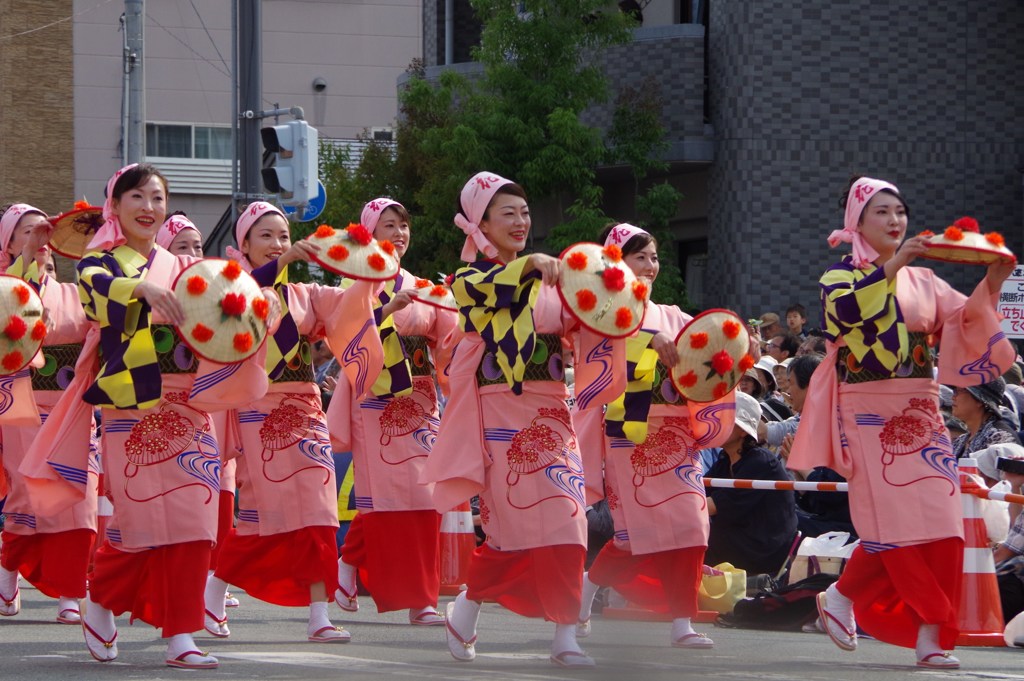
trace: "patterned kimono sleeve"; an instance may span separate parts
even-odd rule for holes
[[[144,307],[149,307],[143,301],[135,298],[135,290],[142,280],[115,275],[111,265],[107,260],[113,260],[113,255],[89,254],[78,263],[79,281],[79,295],[87,316],[91,320],[100,322],[101,326],[108,326],[118,330],[127,335],[134,334]]]
[[[459,325],[466,333],[479,333],[488,351],[494,353],[497,364],[514,394],[521,394],[526,365],[534,352],[536,344],[536,333],[532,313],[540,291],[540,273],[536,271],[524,274],[529,261],[529,257],[521,257],[506,265],[484,261],[475,263],[456,272],[452,290],[460,311]]]
[[[529,257],[521,257],[506,265],[502,265],[485,261],[474,263],[457,271],[452,286],[452,290],[463,317],[466,332],[477,332],[489,322],[492,315],[499,310],[509,310],[521,301],[524,292],[535,290],[540,278],[539,272],[531,272],[526,281],[523,281],[523,273],[528,263]]]
[[[49,279],[45,272],[40,270],[35,260],[30,261],[26,267],[24,259],[19,255],[10,266],[5,274],[22,279],[27,283],[29,283],[41,296],[43,291],[45,284]]]
[[[825,336],[836,342],[841,336],[851,352],[860,363],[873,370],[889,372],[895,368],[908,352],[909,344],[906,327],[895,295],[896,283],[888,281],[882,268],[865,270],[853,267],[848,258],[825,271],[820,281]]]
[[[987,277],[983,277],[969,297],[965,296],[952,288],[932,271],[922,268],[915,268],[918,278],[928,280],[934,299],[936,329],[940,335],[938,370],[938,381],[950,385],[964,387],[994,380],[1008,369],[1015,360],[1017,353],[1001,328],[1002,315],[998,314],[997,307],[1000,290],[990,288]]]

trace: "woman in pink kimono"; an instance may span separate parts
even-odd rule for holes
[[[732,392],[714,403],[702,404],[687,401],[674,390],[668,372],[680,361],[674,339],[691,318],[676,307],[647,302],[642,328],[626,340],[627,370],[630,388],[608,407],[606,415],[599,406],[587,408],[575,418],[580,435],[589,490],[601,486],[602,458],[604,471],[603,490],[616,528],[613,540],[604,546],[585,577],[577,635],[589,635],[592,601],[599,587],[610,586],[644,607],[663,608],[667,605],[672,618],[671,645],[682,648],[711,648],[714,641],[692,629],[710,525],[698,450],[721,445],[732,434],[736,393]],[[600,237],[605,246],[614,244],[622,249],[623,259],[640,281],[651,287],[660,269],[656,241],[648,232],[627,223],[608,227]]]
[[[36,490],[32,499],[40,514],[60,509],[70,499],[84,497],[85,465],[94,404],[102,408],[102,445],[105,481],[115,509],[103,544],[97,551],[81,618],[87,647],[94,658],[105,663],[117,658],[115,615],[125,612],[161,629],[167,641],[165,664],[183,668],[214,668],[218,660],[196,648],[191,633],[203,627],[203,594],[211,548],[216,536],[219,483],[219,452],[211,431],[210,411],[253,399],[267,390],[262,351],[237,366],[223,366],[197,360],[181,341],[173,325],[184,322],[183,308],[170,287],[179,273],[195,260],[173,256],[154,242],[166,212],[167,184],[154,166],[133,164],[120,170],[108,181],[104,222],[78,266],[80,299],[92,324],[71,384],[53,410],[21,468]],[[276,311],[277,299],[270,291],[268,301]]]
[[[94,448],[88,455],[88,478],[83,499],[69,508],[49,517],[38,515],[32,505],[20,466],[39,429],[71,379],[88,327],[75,284],[62,284],[44,273],[45,264],[49,261],[49,249],[37,245],[44,242],[50,225],[42,211],[24,204],[14,204],[0,221],[0,248],[5,256],[21,256],[7,269],[7,274],[24,278],[40,293],[50,324],[42,349],[43,365],[28,367],[14,376],[12,382],[0,381],[0,432],[5,443],[3,461],[9,487],[4,509],[7,519],[1,539],[0,560],[0,615],[16,615],[19,609],[18,573],[46,596],[58,599],[57,618],[58,623],[77,625],[80,621],[79,600],[86,596],[86,573],[96,531],[97,463]]]
[[[583,470],[567,399],[563,340],[577,327],[562,307],[556,288],[561,262],[542,253],[519,257],[526,245],[531,222],[525,194],[518,184],[484,171],[471,178],[461,192],[461,211],[454,221],[467,235],[461,258],[470,264],[456,272],[452,290],[460,307],[459,323],[465,335],[454,351],[448,377],[452,393],[443,416],[439,435],[428,461],[425,481],[435,482],[434,505],[440,512],[480,494],[480,516],[488,539],[473,555],[465,590],[447,608],[448,649],[457,660],[474,660],[477,621],[482,600],[491,599],[520,614],[556,622],[550,661],[564,667],[592,667],[595,662],[580,649],[574,629],[580,606],[586,530]],[[607,376],[616,375],[606,362]],[[593,347],[581,339],[584,350]],[[476,260],[480,250],[487,259]]]
[[[228,433],[227,422],[228,412],[222,410],[211,414],[213,425],[213,435],[218,442],[222,457],[220,473],[220,496],[219,500],[217,538],[211,553],[211,562],[208,574],[208,579],[213,577],[217,564],[219,553],[228,533],[234,524],[234,508],[236,487],[235,480],[236,461],[230,453],[232,449],[226,439]],[[171,214],[163,224],[157,234],[156,240],[157,244],[172,254],[198,258],[203,258],[202,234],[196,226],[184,213],[179,211]],[[208,616],[205,624],[208,632],[217,637],[222,637],[226,627],[215,626],[211,628]],[[229,593],[225,593],[225,607],[238,607],[239,601]]]
[[[236,472],[239,498],[238,526],[227,537],[206,594],[208,628],[221,627],[219,635],[227,636],[224,596],[228,582],[238,586],[257,599],[283,606],[309,606],[307,641],[320,643],[349,642],[351,633],[331,623],[326,609],[337,588],[337,503],[333,457],[319,390],[313,379],[310,343],[324,336],[338,357],[354,343],[377,335],[364,332],[372,326],[371,298],[377,286],[361,280],[346,290],[310,284],[287,284],[287,263],[310,259],[320,248],[308,240],[291,243],[288,220],[278,208],[266,202],[254,202],[243,211],[236,224],[236,238],[241,250],[229,249],[229,255],[249,269],[260,285],[276,285],[282,301],[283,318],[270,343],[267,366],[272,385],[264,397],[238,411],[236,421],[241,455]],[[380,368],[380,351],[362,370],[370,377],[359,385],[363,391],[375,379]]]
[[[999,377],[1014,360],[1014,350],[1001,331],[995,306],[1003,280],[1012,272],[1012,264],[993,264],[969,298],[953,290],[929,269],[909,266],[929,245],[925,235],[905,239],[909,212],[895,185],[865,176],[852,181],[846,197],[844,228],[831,234],[829,244],[852,243],[853,253],[827,270],[820,281],[828,353],[813,376],[788,466],[798,471],[827,465],[848,479],[852,520],[862,540],[837,583],[819,597],[819,613],[830,637],[844,651],[857,648],[856,626],[880,640],[915,649],[917,666],[954,670],[961,663],[948,652],[955,644],[964,546],[959,484],[950,442],[939,409],[938,389],[925,336],[940,336],[938,381],[957,386],[978,385]]]
[[[443,375],[449,353],[441,346],[457,323],[457,313],[414,302],[410,291],[417,287],[417,278],[404,269],[379,293],[377,312],[387,368],[367,395],[353,396],[346,382],[339,383],[328,410],[328,428],[340,451],[352,449],[359,512],[351,523],[338,559],[339,588],[334,599],[346,611],[356,611],[356,570],[381,612],[408,608],[411,625],[444,625],[444,619],[436,610],[440,580],[439,546],[440,514],[433,508],[432,487],[420,481],[440,423],[434,374]],[[410,241],[409,214],[400,203],[380,197],[364,205],[360,221],[379,240],[392,241],[399,259],[406,253]]]

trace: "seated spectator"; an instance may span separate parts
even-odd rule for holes
[[[813,333],[809,333],[803,341],[797,351],[796,356],[800,356],[808,354],[819,354],[824,355],[826,352],[826,345],[825,338],[819,334]]]
[[[795,335],[789,334],[777,334],[769,339],[765,347],[765,353],[771,357],[777,362],[781,362],[788,358],[795,357],[801,343],[801,339]]]
[[[752,367],[743,374],[738,385],[738,391],[744,393],[753,397],[759,401],[766,395],[766,389],[761,374],[757,369]]]
[[[1007,493],[1012,491],[1009,481],[1003,478],[1002,472],[997,468],[997,462],[1000,457],[1011,459],[1024,459],[1024,447],[1010,443],[1000,443],[974,453],[970,456],[977,462],[978,475],[974,476],[976,482],[993,491]],[[1009,502],[987,499],[978,499],[984,520],[990,545],[996,547],[1006,539],[1010,527]]]
[[[796,415],[777,423],[773,422],[763,423],[759,426],[759,439],[764,442],[770,447],[783,447],[785,438],[794,436],[799,422],[799,413],[802,409],[811,377],[823,358],[822,355],[813,354],[803,356],[793,360],[788,367],[789,403]],[[788,448],[783,450],[783,456],[788,455]]]
[[[994,555],[1004,621],[1008,622],[1024,610],[1024,516],[1019,505],[1010,505],[1010,514],[1012,522],[1006,538],[995,550]],[[1008,482],[1013,493],[1020,494],[1024,483],[1024,475],[1003,471],[1003,478]],[[1005,458],[1019,459],[1024,458],[1024,452],[1018,452]]]
[[[331,349],[324,340],[318,340],[312,344],[312,362],[314,369],[314,379],[321,392],[322,409],[326,412],[337,383],[337,377],[340,370],[340,366]]]
[[[790,407],[779,397],[770,397],[760,403],[762,407],[762,422],[766,424],[783,422],[795,416]]]
[[[712,488],[708,490],[708,512],[712,519],[705,562],[710,565],[727,561],[751,575],[765,573],[774,574],[782,568],[792,549],[797,526],[794,493],[785,491]],[[766,480],[791,480],[777,455],[757,445],[757,430],[762,411],[756,400],[745,393],[737,391],[734,430],[708,474],[709,478],[757,479]]]
[[[804,537],[816,537],[829,532],[848,532],[852,540],[857,538],[857,533],[852,522],[849,503],[849,495],[845,492],[828,492],[809,491],[797,494],[797,514],[798,528]],[[846,482],[846,479],[834,470],[826,467],[816,467],[806,474],[805,479],[811,482]]]
[[[764,354],[755,364],[754,369],[758,371],[760,375],[760,381],[764,389],[764,394],[761,399],[766,399],[774,396],[777,390],[777,386],[774,375],[774,368],[778,362],[770,356]]]
[[[959,459],[996,443],[1020,443],[1016,430],[1005,421],[1000,414],[1000,407],[1004,402],[1005,381],[1001,377],[992,382],[965,388],[953,387],[952,415],[961,420],[967,427],[967,432],[956,439],[953,444],[953,454]]]
[[[1022,369],[1020,363],[1014,363],[1003,376],[1006,383],[1006,393],[1007,401],[1014,409],[1017,415],[1020,424],[1019,429],[1024,426],[1024,388],[1021,384]]]
[[[815,537],[830,531],[845,531],[856,537],[850,514],[848,493],[830,492],[805,492],[797,496],[797,510],[798,528],[804,536]],[[800,420],[799,412],[803,409],[811,377],[823,359],[818,353],[797,357],[790,363],[788,371],[790,402],[797,415],[780,423],[766,423],[760,432],[767,444],[780,443],[780,457],[786,461]],[[825,467],[817,467],[809,471],[793,471],[794,475],[809,481],[824,482],[846,482],[844,478],[835,471]]]
[[[959,419],[951,415],[944,417],[944,421],[951,443],[961,436],[967,433],[967,426]]]
[[[773,372],[778,387],[778,391],[781,395],[786,403],[789,404],[789,387],[788,368],[794,358],[788,358],[779,362],[774,369]]]
[[[758,331],[762,339],[768,340],[785,331],[781,323],[779,315],[773,312],[768,312],[761,315]]]

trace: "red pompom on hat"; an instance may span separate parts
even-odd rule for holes
[[[258,350],[267,335],[267,318],[269,314],[269,305],[259,284],[235,262],[216,258],[206,258],[192,263],[179,274],[172,287],[185,312],[185,321],[177,327],[182,341],[200,358],[222,364],[233,364],[245,360]],[[234,337],[245,333],[250,339],[247,345],[235,343]],[[204,284],[205,290],[197,294]]]

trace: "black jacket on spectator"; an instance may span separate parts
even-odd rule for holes
[[[709,565],[727,562],[747,571],[748,575],[763,573],[775,573],[782,567],[791,549],[797,527],[795,493],[787,491],[710,488],[707,495],[716,502],[716,514],[711,519],[709,543],[704,562]],[[775,454],[761,447],[747,449],[735,466],[730,466],[729,456],[723,450],[705,477],[724,478],[770,480],[791,480],[782,462]]]
[[[851,541],[858,537],[852,522],[849,504],[849,495],[845,492],[822,492],[810,491],[798,495],[798,527],[804,537],[816,537],[830,531],[843,531],[851,533]],[[846,482],[845,478],[832,469],[825,467],[816,467],[807,476],[806,480],[812,482]]]

